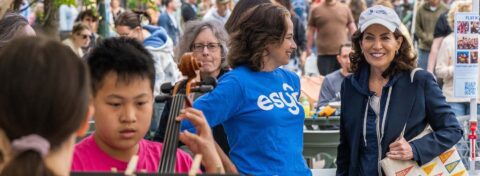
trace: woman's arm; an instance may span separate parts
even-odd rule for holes
[[[193,107],[203,112],[209,125],[212,127],[214,127],[226,121],[231,118],[241,105],[242,101],[245,96],[239,82],[231,75],[224,75],[220,80],[218,85],[213,91],[206,94],[200,97],[194,102]],[[191,123],[187,122],[182,122],[182,130],[186,129],[194,133],[194,127]]]
[[[435,67],[435,71],[438,78],[447,79],[453,77],[453,70],[452,57],[453,53],[451,49],[453,47],[449,45],[455,45],[452,43],[450,43],[448,38],[446,38],[442,43],[439,50],[437,57],[437,63]]]
[[[442,51],[443,50],[439,50],[440,44],[441,44],[444,37],[437,37],[439,38],[434,38],[433,41],[430,52],[428,59],[428,63],[427,70],[432,73],[434,73],[434,68],[435,68],[438,57],[438,53],[441,53]]]
[[[446,102],[445,98],[442,94],[442,92],[431,74],[424,72],[419,72],[424,79],[423,82],[423,86],[425,94],[425,104],[427,120],[434,132],[431,133],[417,140],[411,142],[411,143],[416,151],[416,160],[419,165],[423,165],[455,145],[461,138],[463,134],[463,131],[450,107]]]
[[[187,108],[182,110],[177,120],[181,120],[186,119],[192,123],[196,127],[197,134],[189,133],[191,132],[186,131],[180,134],[179,140],[187,145],[192,152],[196,154],[202,154],[202,164],[205,168],[208,173],[225,173],[221,158],[217,151],[210,127],[206,121],[204,116],[202,112],[198,110],[191,108]]]

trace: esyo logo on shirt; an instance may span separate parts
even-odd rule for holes
[[[297,92],[293,92],[294,90],[291,86],[285,83],[282,85],[284,92],[273,92],[269,95],[268,96],[264,95],[260,95],[257,100],[257,104],[260,109],[267,111],[271,110],[275,107],[280,108],[288,108],[288,111],[294,115],[298,115],[300,111],[300,109],[298,105],[298,100],[294,97],[297,97],[299,93]]]

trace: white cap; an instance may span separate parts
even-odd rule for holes
[[[388,29],[392,32],[396,31],[395,30],[395,29],[399,29],[401,22],[398,16],[394,10],[390,8],[383,6],[379,5],[375,5],[367,9],[362,12],[359,18],[359,23],[358,25],[361,32],[364,32],[366,28],[373,24],[378,24],[382,25]]]

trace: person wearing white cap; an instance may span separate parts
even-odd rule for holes
[[[449,149],[459,141],[463,132],[450,107],[446,102],[444,97],[432,74],[423,70],[416,70],[416,57],[411,46],[399,29],[401,22],[394,10],[383,6],[378,5],[369,8],[362,12],[359,19],[359,30],[352,36],[353,51],[350,55],[352,74],[343,81],[341,93],[341,102],[340,142],[337,153],[337,175],[383,175],[382,171],[379,165],[379,161],[386,157],[397,160],[413,160],[422,165]],[[415,141],[407,142],[424,130],[427,125],[435,131]]]

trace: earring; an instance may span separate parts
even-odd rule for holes
[[[398,55],[399,53],[399,51],[397,49],[395,52],[395,55]]]

